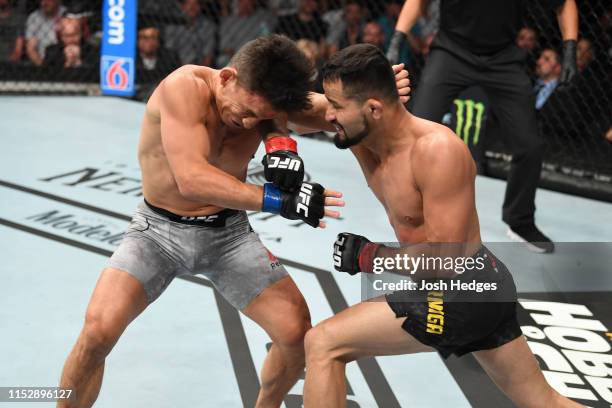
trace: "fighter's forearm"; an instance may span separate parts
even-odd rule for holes
[[[564,41],[571,40],[577,40],[578,32],[578,12],[575,0],[565,0],[564,4],[557,9],[557,18],[562,37]]]
[[[400,31],[406,34],[410,31],[420,15],[422,10],[424,0],[406,0],[403,6],[397,22],[395,28],[396,31]]]
[[[242,210],[259,211],[262,209],[263,196],[263,187],[242,182],[235,177],[218,169],[211,165],[207,165],[205,169],[194,174],[179,183],[179,190],[184,197],[190,200],[220,207]]]
[[[311,92],[310,96],[312,107],[305,111],[289,114],[290,128],[298,133],[305,133],[322,130],[329,131],[334,131],[335,129],[330,123],[325,120],[326,111],[329,103],[324,95],[319,93]]]

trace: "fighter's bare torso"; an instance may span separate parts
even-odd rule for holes
[[[201,120],[207,131],[206,137],[209,150],[207,162],[240,180],[245,181],[248,164],[261,142],[261,137],[253,130],[230,128],[223,123],[211,87],[213,78],[217,71],[206,67],[191,65],[186,65],[169,75],[166,81],[174,75],[186,75],[193,76],[200,98],[196,100],[185,100],[184,104],[196,104],[201,112]],[[167,159],[161,138],[161,123],[164,119],[160,112],[160,84],[147,103],[141,129],[138,156],[141,168],[144,197],[152,204],[182,215],[201,215],[212,214],[219,211],[219,207],[191,201],[181,195]]]
[[[465,233],[461,233],[463,242],[480,242],[479,223],[474,201],[474,189],[475,167],[469,152],[458,137],[446,128],[438,124],[414,117],[416,124],[410,131],[398,129],[397,131],[406,133],[405,142],[395,147],[391,153],[381,160],[366,147],[359,145],[351,149],[359,162],[369,186],[377,198],[383,205],[399,242],[408,243],[417,243],[435,239],[436,235],[426,221],[420,180],[428,175],[432,168],[422,168],[422,155],[432,142],[452,145],[461,157],[459,164],[462,168],[456,170],[464,174],[464,183],[458,195],[457,204],[468,208],[457,213],[468,214],[466,220],[456,220],[458,224],[465,224]],[[433,166],[451,166],[457,163],[426,163]],[[443,217],[447,214],[438,214],[429,212],[428,217]]]

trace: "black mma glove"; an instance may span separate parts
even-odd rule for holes
[[[337,271],[344,272],[354,275],[359,272],[372,272],[373,259],[380,245],[371,242],[366,238],[362,236],[350,233],[339,233],[334,246],[333,260],[334,258],[334,266]]]
[[[292,192],[299,188],[304,178],[304,167],[302,159],[297,154],[297,142],[290,137],[280,136],[269,139],[265,142],[266,154],[262,160],[266,180],[273,183],[282,190]]]
[[[563,53],[562,68],[560,78],[560,84],[566,85],[573,79],[577,72],[576,55],[576,40],[568,40],[563,42]]]
[[[293,220],[301,220],[313,227],[318,227],[320,220],[324,217],[325,203],[324,188],[320,184],[314,183],[302,182],[298,191],[290,193],[281,191],[278,187],[271,183],[264,184],[263,211],[278,214],[285,218]]]
[[[393,34],[390,41],[386,56],[392,66],[399,63],[399,59],[400,51],[403,45],[406,40],[406,36],[403,32],[395,30]]]

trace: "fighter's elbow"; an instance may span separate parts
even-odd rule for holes
[[[189,175],[183,175],[185,176],[176,177],[176,182],[180,195],[184,198],[191,201],[207,201],[208,193],[205,184],[197,180],[197,178]]]

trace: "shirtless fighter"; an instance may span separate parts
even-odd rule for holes
[[[96,399],[102,382],[105,359],[129,323],[160,295],[177,275],[204,274],[231,304],[262,327],[274,341],[263,367],[257,407],[277,407],[304,369],[304,335],[310,327],[310,317],[303,297],[283,266],[273,259],[249,224],[245,209],[275,213],[289,219],[300,219],[314,227],[324,227],[323,216],[338,217],[338,212],[326,207],[343,205],[339,193],[313,183],[303,183],[303,164],[296,152],[295,141],[285,136],[270,137],[270,120],[312,108],[308,90],[311,73],[308,60],[289,39],[276,35],[251,41],[236,53],[228,67],[218,70],[192,65],[185,66],[170,74],[157,88],[147,103],[138,151],[145,200],[139,205],[122,241],[99,278],[87,309],[83,328],[64,366],[60,387],[73,390],[74,399],[60,402],[59,407],[90,407]],[[272,182],[263,187],[245,183],[248,163],[262,141],[262,134],[268,135],[264,161],[266,178]]]
[[[398,292],[353,306],[315,326],[306,335],[306,376],[304,402],[306,407],[346,407],[345,366],[347,362],[368,356],[404,354],[437,350],[444,357],[472,352],[488,374],[516,405],[532,407],[580,406],[555,391],[546,381],[522,334],[516,318],[516,290],[508,270],[481,243],[478,217],[475,206],[475,165],[465,144],[449,128],[411,115],[399,102],[391,68],[383,53],[372,45],[361,44],[346,48],[331,57],[323,70],[325,95],[330,103],[326,119],[338,128],[335,143],[338,148],[351,148],[359,163],[370,187],[383,205],[399,242],[408,248],[392,248],[372,243],[362,236],[348,233],[340,234],[334,248],[334,263],[337,270],[353,274],[372,271],[374,257],[406,253],[417,256],[435,243],[464,243],[457,248],[467,248],[465,255],[484,256],[484,267],[476,278],[494,280],[512,294],[512,301],[487,303],[469,302],[446,302],[446,294],[442,295],[443,314],[436,316],[437,330],[428,330],[428,298],[421,302],[405,301],[404,293]],[[429,277],[418,271],[413,276],[416,280]]]

